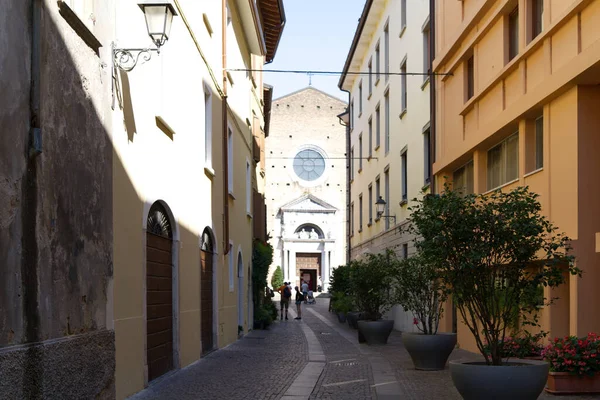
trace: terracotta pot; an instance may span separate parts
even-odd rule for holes
[[[573,375],[567,372],[549,372],[546,390],[547,392],[555,394],[566,394],[589,393],[600,393],[600,373],[597,373],[593,376],[587,376]]]

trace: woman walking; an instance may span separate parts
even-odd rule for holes
[[[300,292],[298,286],[295,286],[296,295],[295,298],[296,307],[298,316],[294,319],[300,320],[301,318],[301,307],[303,300],[304,302],[304,297],[303,293]]]

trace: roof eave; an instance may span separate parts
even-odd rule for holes
[[[354,57],[355,53],[365,25],[367,20],[367,18],[374,0],[367,0],[363,9],[349,52],[343,68],[342,74],[338,83],[338,87],[342,90],[348,91],[351,89],[344,86],[345,80],[350,67],[351,62]]]

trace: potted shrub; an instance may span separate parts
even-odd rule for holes
[[[341,298],[335,296],[337,293],[344,296],[348,296],[350,293],[350,282],[349,278],[350,272],[350,264],[339,266],[332,271],[329,283],[329,291],[332,295],[331,299],[330,297],[329,311],[334,311],[334,304],[337,298]]]
[[[254,329],[267,329],[273,321],[272,315],[270,310],[263,306],[261,306],[256,308],[254,315]]]
[[[392,280],[397,259],[394,253],[388,249],[384,254],[367,254],[365,258],[351,262],[350,277],[351,293],[358,307],[363,313],[364,320],[358,320],[359,337],[361,335],[368,344],[386,344],[394,324],[394,320],[382,320],[383,314],[389,310],[394,304],[394,296],[392,288]]]
[[[410,356],[417,370],[437,370],[444,369],[448,358],[455,346],[457,339],[455,333],[438,333],[440,319],[443,313],[443,305],[447,298],[447,294],[440,279],[438,266],[419,254],[399,262],[395,277],[397,303],[403,307],[405,311],[413,313],[414,323],[419,332],[402,332],[402,339],[403,343]]]
[[[411,228],[415,234],[417,250],[440,267],[440,277],[456,306],[458,313],[473,336],[477,347],[484,358],[484,362],[450,361],[450,370],[454,384],[465,399],[489,398],[491,392],[496,399],[527,398],[536,399],[546,385],[549,366],[545,361],[525,360],[503,360],[504,341],[517,322],[521,326],[537,324],[538,298],[539,286],[555,287],[563,283],[567,273],[580,274],[569,254],[569,239],[542,215],[538,196],[522,186],[509,192],[496,191],[486,194],[463,195],[451,190],[447,184],[441,195],[425,195],[411,210]]]
[[[347,313],[351,311],[352,307],[352,302],[349,296],[338,292],[333,295],[335,300],[332,306],[334,311],[337,315],[340,323],[346,323],[346,317]]]
[[[594,333],[590,333],[582,339],[571,335],[564,338],[555,338],[542,352],[543,358],[551,364],[546,391],[556,394],[581,393],[600,393],[600,336]]]

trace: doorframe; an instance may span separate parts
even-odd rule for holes
[[[214,231],[211,225],[206,225],[199,236],[199,248],[202,252],[202,236],[205,230],[210,234],[213,249],[212,250],[212,293],[213,297],[212,302],[212,350],[215,350],[219,348],[218,341],[218,283],[217,281],[218,277],[217,273],[218,269],[217,265],[218,259],[218,245]],[[202,345],[200,348],[200,354],[202,357]],[[202,331],[201,324],[200,326],[200,336]],[[200,311],[201,309],[201,295],[200,297]],[[200,322],[201,320],[201,310],[200,312]]]
[[[173,370],[180,369],[179,350],[179,278],[179,253],[180,233],[179,224],[168,204],[163,199],[157,199],[153,201],[145,201],[143,207],[142,224],[142,310],[143,362],[144,388],[149,385],[148,372],[147,347],[147,281],[146,277],[147,273],[147,222],[150,209],[155,203],[159,203],[164,209],[169,219],[172,229],[172,308],[173,352]]]
[[[244,269],[243,254],[241,246],[239,244],[237,254],[237,259],[236,266],[238,282],[237,304],[238,312],[237,325],[242,327],[244,329],[244,299]],[[237,332],[238,327],[236,327]]]

